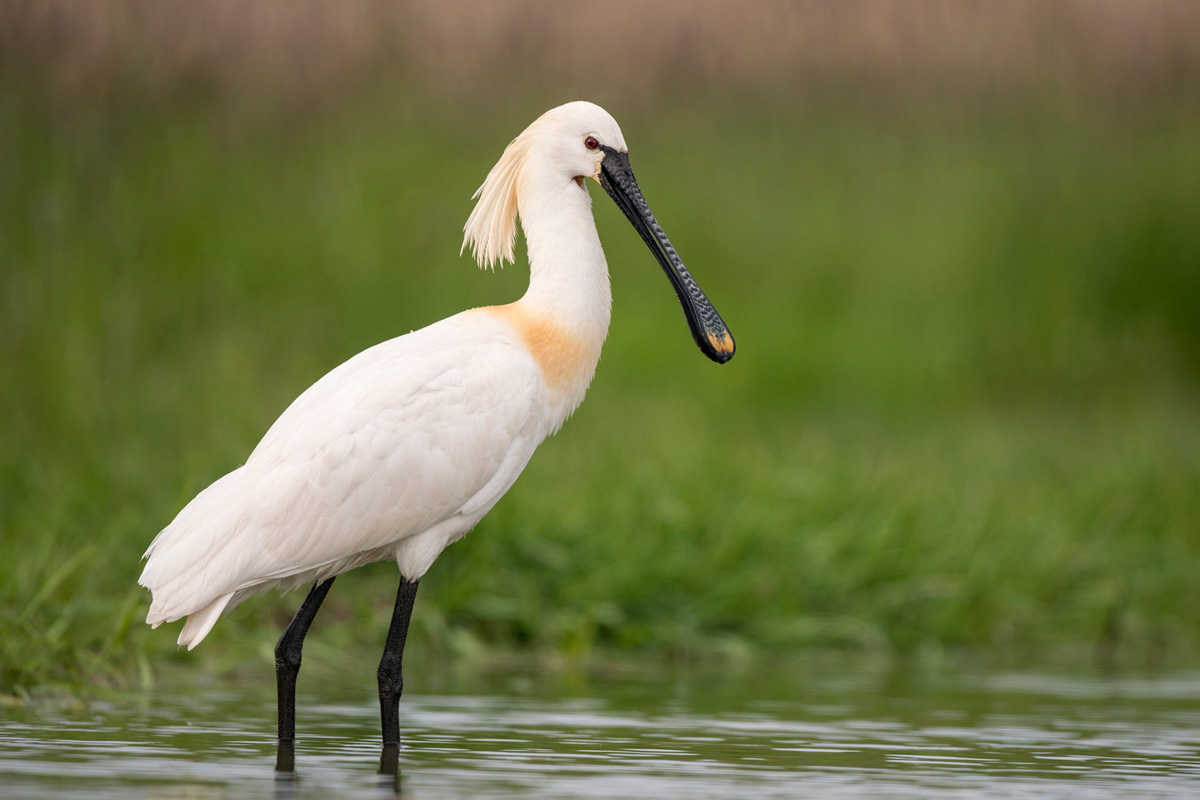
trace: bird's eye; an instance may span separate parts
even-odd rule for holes
[[[594,150],[599,147],[599,143],[597,139],[592,136],[587,136],[584,142],[586,148],[590,150]]]

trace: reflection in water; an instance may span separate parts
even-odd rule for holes
[[[399,746],[395,744],[384,744],[382,748],[378,772],[381,780],[379,786],[391,789],[397,797],[401,794],[401,773],[399,767]]]
[[[274,796],[276,800],[291,800],[298,796],[298,779],[293,771],[286,771],[277,769],[274,776]]]
[[[857,675],[843,671],[814,676],[807,670],[769,680],[760,675],[726,677],[724,681],[651,678],[549,687],[541,697],[537,681],[518,676],[487,686],[441,686],[442,694],[418,694],[418,681],[402,704],[405,747],[379,750],[376,697],[318,686],[326,695],[306,698],[294,773],[273,773],[276,741],[263,736],[263,719],[271,719],[274,698],[257,686],[242,692],[210,692],[183,683],[149,697],[122,697],[84,709],[37,705],[0,708],[0,794],[6,798],[167,796],[384,798],[404,796],[469,797],[653,796],[662,797],[794,796],[797,790],[825,797],[906,797],[1019,796],[1184,798],[1200,794],[1200,678],[1191,676],[1125,681],[978,675],[935,680]],[[741,687],[715,696],[709,689],[721,685]]]
[[[393,747],[390,761],[386,753],[375,782],[377,789],[373,796],[379,800],[402,797],[402,774],[398,767],[398,750]],[[276,771],[274,775],[274,800],[294,800],[312,795],[312,793],[302,790],[304,784],[294,771]],[[321,794],[328,795],[330,787],[323,787]]]

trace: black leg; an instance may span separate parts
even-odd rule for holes
[[[381,761],[381,771],[395,762],[399,744],[399,702],[403,689],[402,666],[402,656],[419,581],[408,581],[402,577],[384,651],[377,673],[384,749]]]
[[[301,663],[303,640],[335,578],[330,578],[322,582],[315,583],[295,616],[277,643],[275,650],[278,696],[278,750],[276,771],[291,772],[294,768],[295,708],[295,686]]]

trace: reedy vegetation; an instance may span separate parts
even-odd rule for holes
[[[605,198],[593,192],[615,294],[613,329],[588,400],[477,530],[444,554],[421,585],[412,651],[455,660],[514,648],[581,659],[600,651],[742,658],[826,645],[908,657],[964,650],[1000,657],[1098,657],[1125,663],[1194,663],[1200,655],[1200,263],[1200,109],[1177,101],[999,95],[901,96],[865,89],[838,93],[681,94],[667,104],[594,96],[622,122],[638,177],[663,225],[736,334],[740,353],[723,369],[698,356],[660,270]],[[530,90],[472,113],[382,81],[335,103],[275,113],[184,94],[161,106],[137,97],[58,109],[11,85],[0,97],[0,360],[0,605],[0,690],[135,679],[174,659],[226,670],[253,658],[269,665],[271,645],[299,598],[272,596],[243,605],[192,655],[175,654],[174,635],[141,626],[148,598],[135,585],[142,549],[190,496],[241,461],[287,402],[324,372],[359,350],[467,307],[515,299],[526,284],[524,262],[492,276],[456,255],[471,194],[508,140],[532,115],[562,99]],[[372,660],[394,596],[394,568],[380,564],[339,581],[311,637]]]

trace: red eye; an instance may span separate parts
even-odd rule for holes
[[[592,136],[588,136],[585,140],[585,147],[590,150],[594,150],[599,147],[599,143],[597,139]]]

